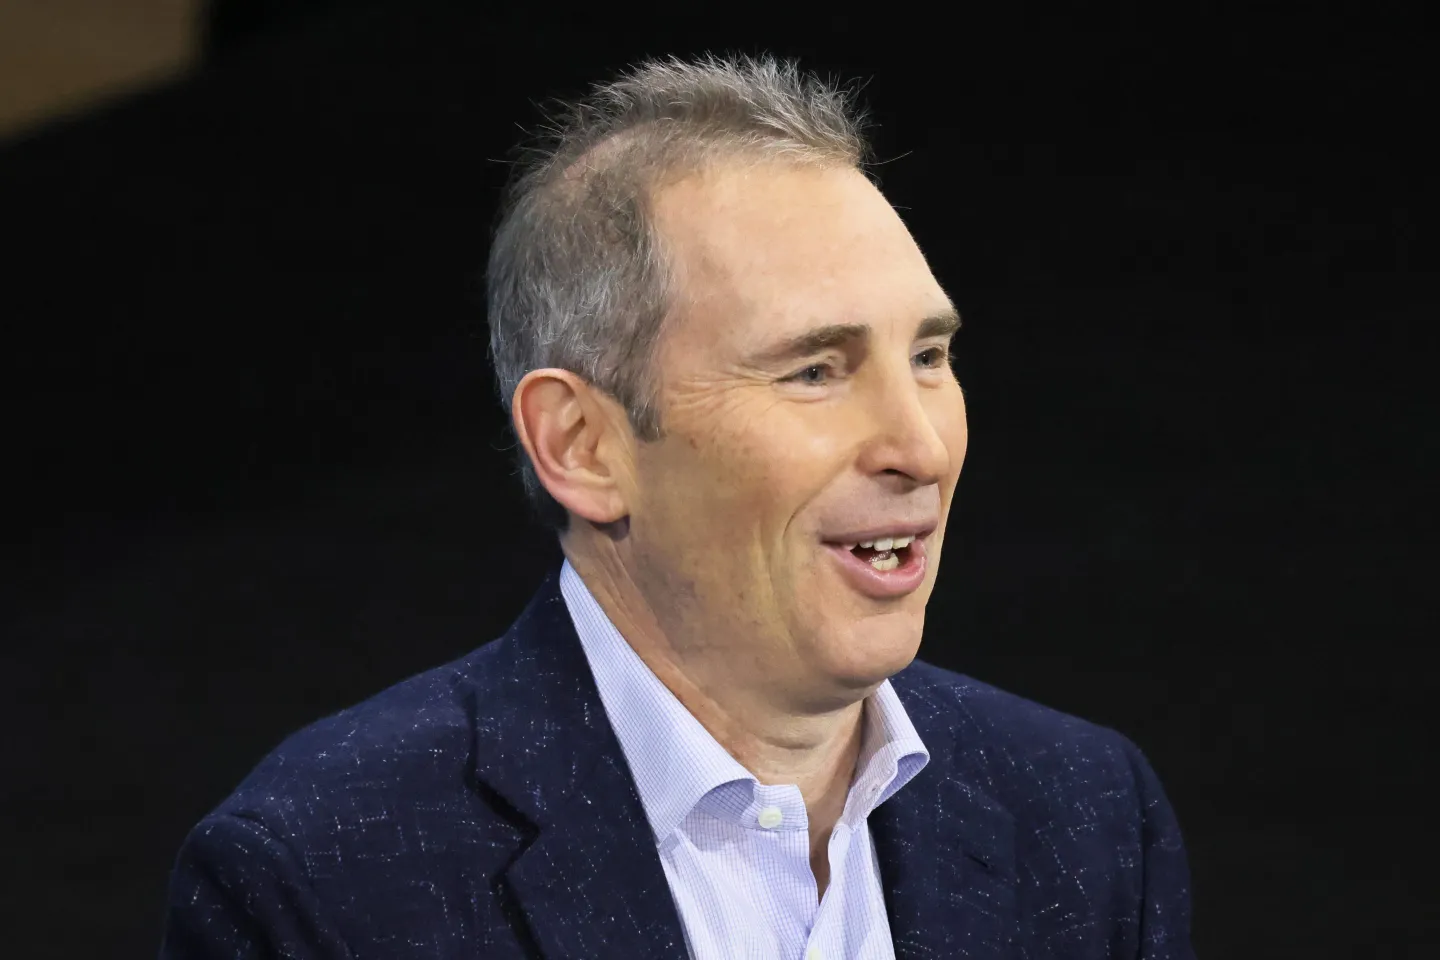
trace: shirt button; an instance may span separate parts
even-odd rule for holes
[[[818,947],[812,946],[806,951],[805,956],[806,960],[821,960],[821,953]]]
[[[783,820],[783,814],[779,807],[773,806],[762,808],[758,815],[758,820],[761,827],[768,829],[778,826]]]

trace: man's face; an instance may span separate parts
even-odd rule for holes
[[[799,707],[841,706],[910,663],[919,649],[926,603],[934,586],[948,512],[966,451],[967,429],[963,395],[946,359],[952,306],[906,228],[883,196],[858,171],[766,164],[721,166],[664,188],[655,198],[656,219],[677,275],[679,304],[659,356],[666,437],[637,449],[627,562],[668,639],[689,659],[704,661],[711,682],[743,683]],[[865,563],[830,545],[865,530],[930,527],[922,550],[901,551],[902,569],[892,572],[845,569],[844,563]],[[868,335],[774,359],[766,355],[800,334],[833,325],[868,327]]]

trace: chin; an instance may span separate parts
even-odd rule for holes
[[[908,666],[918,654],[923,632],[923,619],[912,615],[898,613],[865,619],[834,632],[833,636],[843,638],[842,646],[830,650],[832,663],[836,673],[859,685],[878,684]]]

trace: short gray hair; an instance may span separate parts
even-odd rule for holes
[[[673,279],[650,213],[650,198],[662,184],[718,158],[751,157],[864,169],[869,151],[851,93],[772,57],[707,57],[690,62],[674,58],[644,62],[553,113],[540,141],[521,160],[505,194],[488,262],[486,288],[491,353],[501,401],[513,427],[513,396],[519,381],[531,370],[554,367],[571,371],[621,404],[638,439],[649,442],[663,437],[659,388],[653,365],[666,318],[671,314]],[[544,489],[522,445],[515,443],[525,495],[541,525],[557,533],[568,529],[568,511]]]

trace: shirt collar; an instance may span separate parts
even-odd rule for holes
[[[669,690],[622,637],[567,558],[560,574],[561,591],[598,687],[601,700],[625,756],[650,825],[658,841],[670,836],[703,798],[720,787],[740,780],[752,793],[756,778],[729,754]],[[865,702],[861,747],[855,776],[841,819],[853,828],[927,765],[930,755],[888,679]]]

